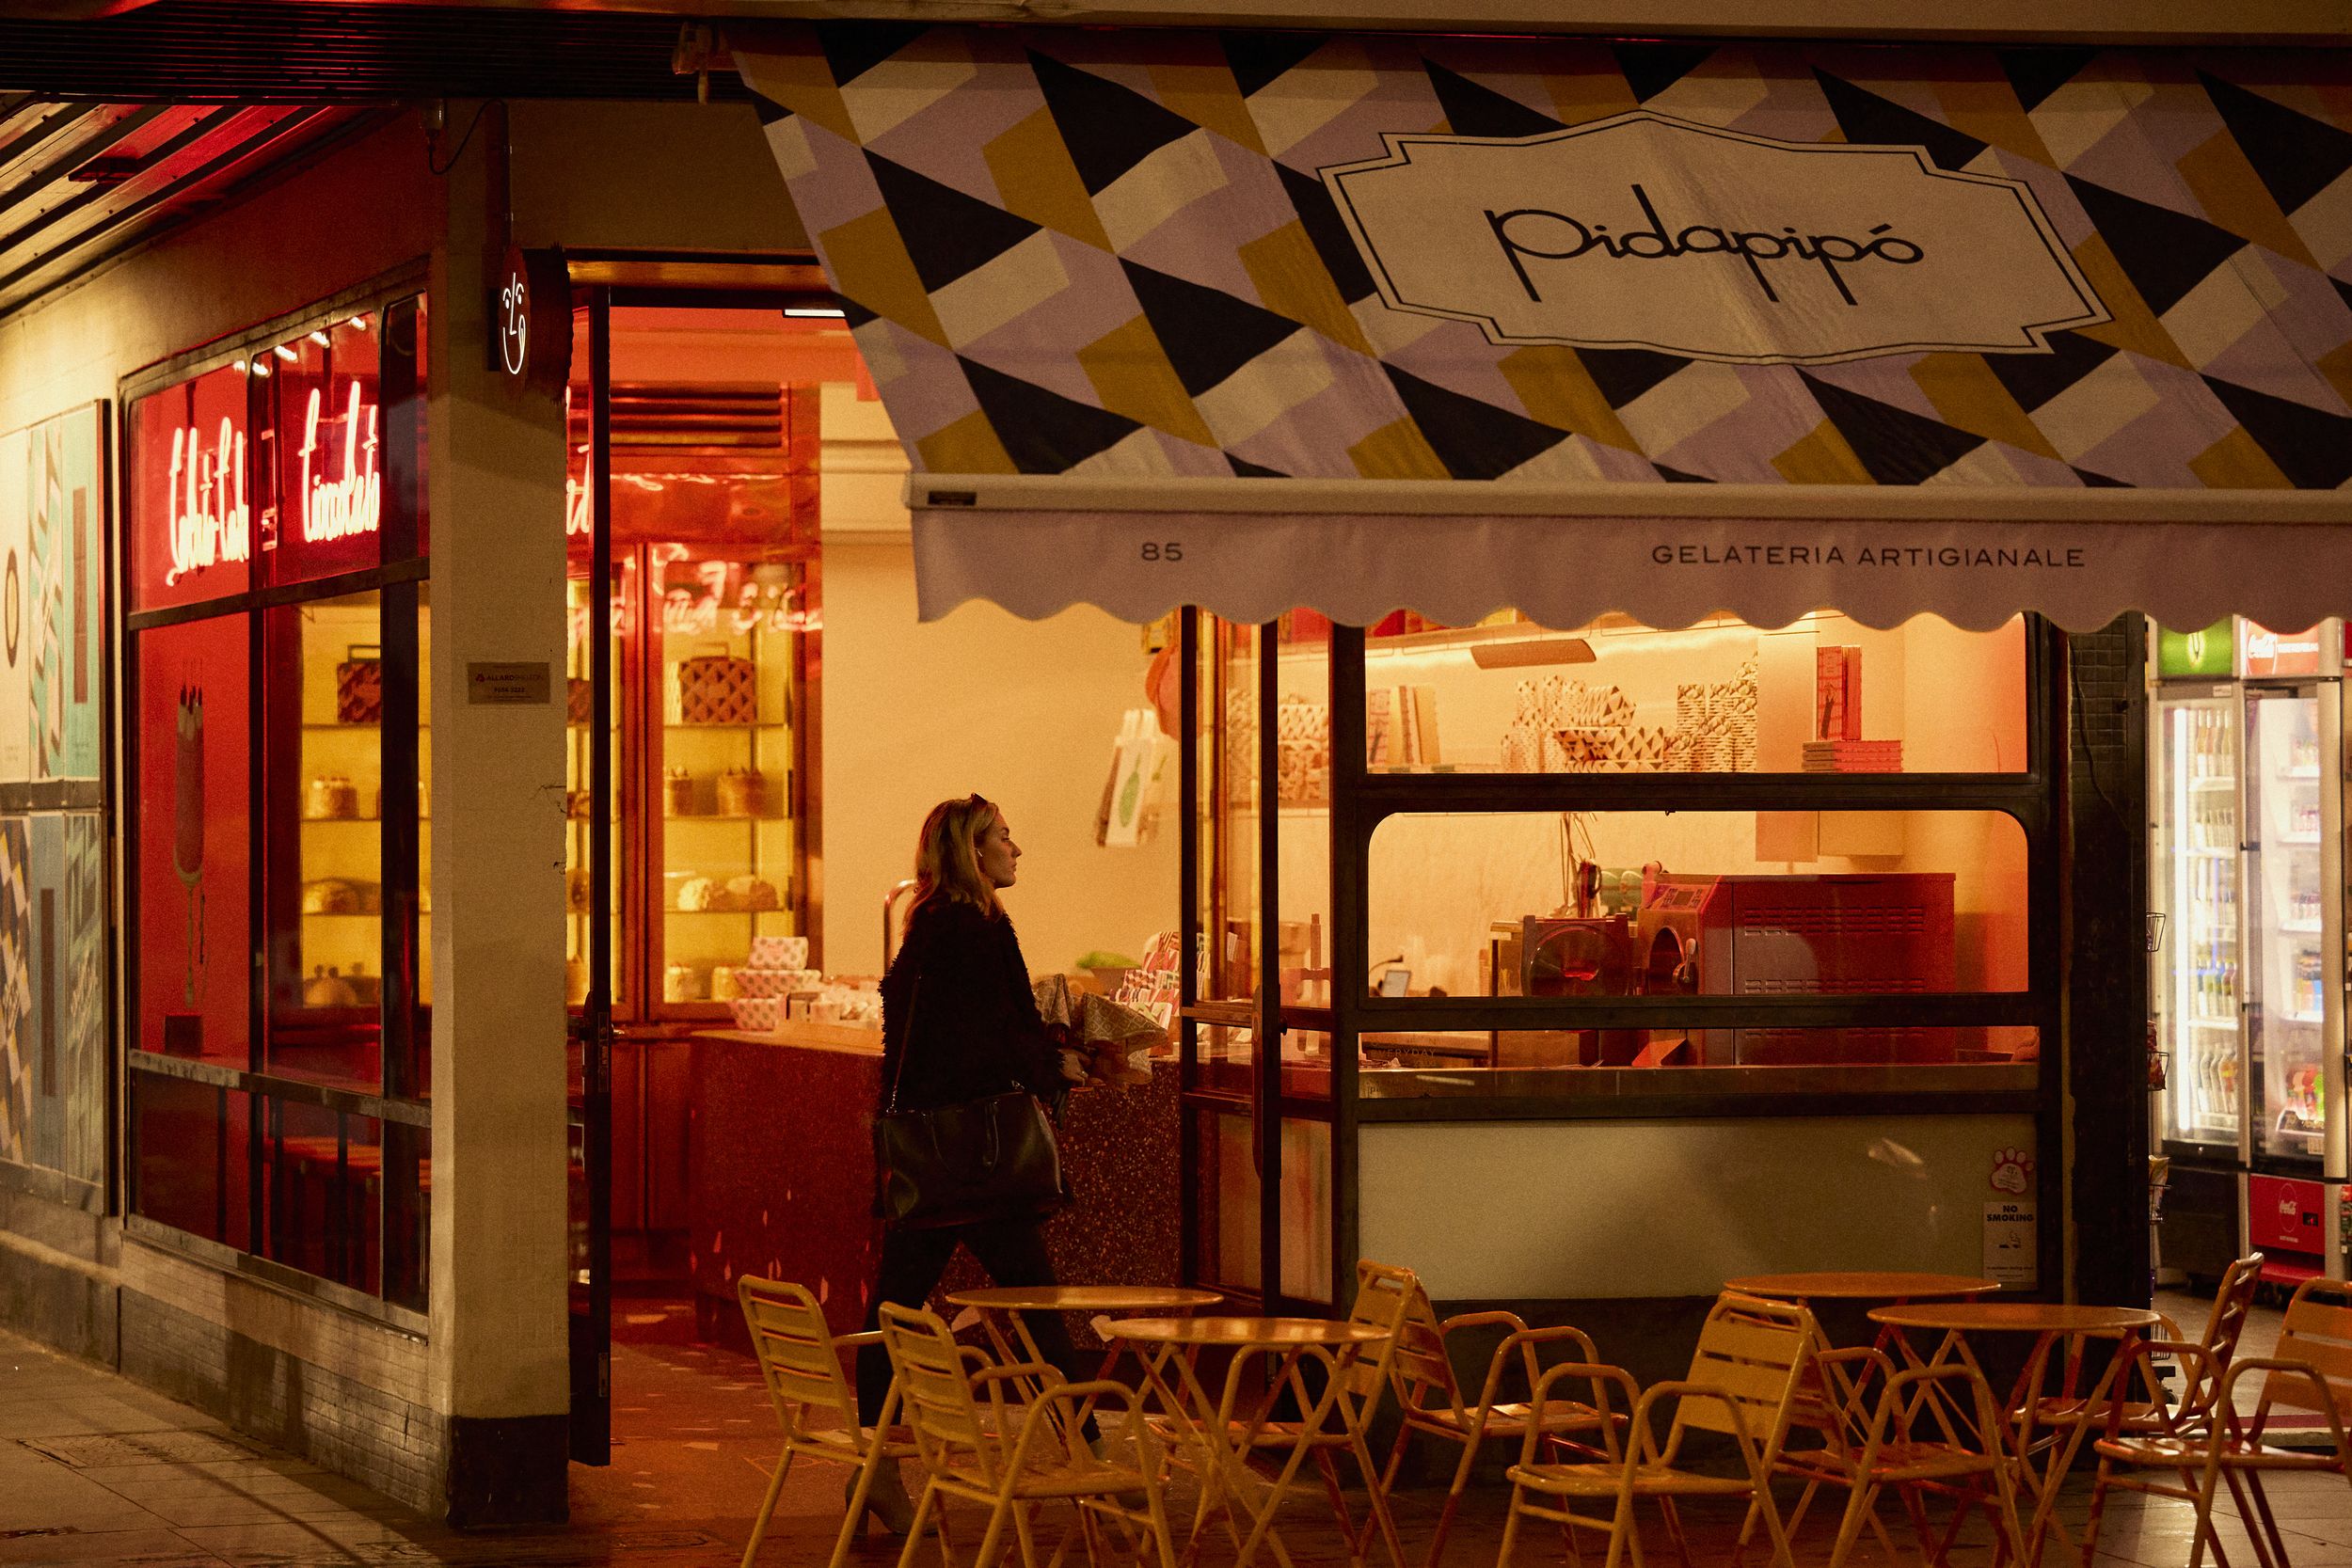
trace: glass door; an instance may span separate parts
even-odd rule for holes
[[[2200,697],[2159,693],[2157,698],[2153,900],[2166,926],[2158,960],[2151,969],[2160,1045],[2170,1062],[2160,1133],[2167,1143],[2199,1146],[2214,1156],[2235,1151],[2242,1127],[2237,800],[2238,751],[2235,705],[2231,687],[2207,687]]]
[[[1181,655],[1186,662],[1190,852],[1186,863],[1187,933],[1194,945],[1184,999],[1185,1278],[1257,1302],[1268,1313],[1344,1309],[1348,1287],[1335,1278],[1333,1078],[1329,901],[1330,748],[1328,744],[1329,631],[1298,633],[1288,622],[1258,626],[1187,614]]]
[[[567,968],[569,1247],[568,1251],[571,1458],[597,1465],[611,1462],[612,1185],[612,1063],[617,994],[615,911],[621,908],[618,844],[621,694],[611,597],[620,583],[613,560],[611,495],[611,305],[608,292],[598,289],[575,312],[576,365],[586,367],[588,380],[568,389],[574,409],[585,404],[590,420],[577,505],[567,507],[567,531],[574,562],[565,587],[573,640],[567,666]]]
[[[2321,713],[2316,686],[2248,689],[2246,802],[2249,1074],[2255,1159],[2317,1164],[2323,1153],[2325,1053],[2341,1003],[2329,994],[2337,974],[2328,948],[2326,846],[2333,814],[2323,798]]]

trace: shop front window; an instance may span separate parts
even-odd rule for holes
[[[1787,627],[1762,628],[1718,617],[1686,628],[1656,629],[1615,615],[1574,630],[1548,629],[1506,611],[1475,627],[1445,628],[1400,613],[1365,636],[1365,766],[1375,773],[2014,773],[2026,768],[2026,623],[2021,616],[1990,632],[1970,632],[1925,616],[1882,631],[1837,613],[1813,614]],[[1294,634],[1284,646],[1285,662],[1312,662],[1312,646]]]
[[[1361,633],[1298,610],[1265,627],[1196,622],[1195,847],[1203,966],[1188,1008],[1194,1092],[1237,1102],[1272,1085],[1302,1107],[1352,1083],[1358,1100],[1555,1099],[1566,1115],[1672,1097],[2033,1091],[2055,935],[2037,922],[2054,850],[2045,630],[2023,616],[1977,633],[1925,617],[1882,631],[1827,612],[1771,629],[1721,619],[1666,631],[1615,618],[1561,632],[1503,613],[1476,627],[1446,628],[1400,615]],[[1275,984],[1285,1031],[1279,1072],[1261,1068],[1253,1044]],[[1341,701],[1360,704],[1360,731],[1330,723]]]
[[[128,696],[135,778],[131,865],[133,1212],[144,1222],[419,1311],[424,1304],[429,1035],[429,611],[421,556],[421,301],[412,298],[330,314],[245,350],[234,362],[135,400],[130,411]]]

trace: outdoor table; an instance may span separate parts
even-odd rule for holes
[[[2037,1500],[2026,1544],[2030,1561],[2039,1563],[2045,1530],[2055,1526],[2064,1544],[2073,1545],[2056,1513],[2058,1487],[2087,1434],[2099,1423],[2091,1416],[2113,1397],[2119,1376],[2142,1331],[2159,1325],[2160,1315],[2145,1308],[2017,1302],[1962,1301],[1878,1307],[1867,1314],[1872,1321],[1896,1331],[1896,1341],[1908,1364],[1915,1368],[1939,1368],[1958,1362],[1983,1375],[1966,1339],[1975,1333],[2020,1333],[2035,1335],[2034,1346],[2009,1396],[2010,1430],[2001,1435]],[[2027,1426],[2056,1340],[2067,1338],[2061,1398],[2075,1399],[2086,1341],[2094,1337],[2116,1337],[2120,1344],[2080,1406],[2085,1417],[2045,1445],[2042,1473],[2035,1473]],[[1903,1332],[1907,1330],[1936,1332],[1943,1336],[1931,1356],[1923,1362]]]
[[[1044,1364],[1046,1359],[1030,1335],[1024,1314],[1029,1311],[1127,1312],[1189,1315],[1195,1309],[1216,1305],[1223,1299],[1221,1292],[1204,1289],[1138,1285],[1057,1285],[1046,1286],[992,1287],[952,1292],[945,1298],[950,1306],[976,1309],[1001,1364]],[[1140,1364],[1145,1358],[1142,1349],[1111,1338],[1104,1331],[1108,1325],[1098,1321],[1093,1327],[1107,1341],[1098,1378],[1110,1378],[1120,1355],[1132,1353]],[[1073,1424],[1081,1424],[1092,1411],[1091,1399],[1074,1413]],[[1013,1337],[1009,1339],[1001,1324],[1009,1320]]]
[[[1357,1462],[1376,1524],[1393,1561],[1404,1560],[1383,1490],[1365,1444],[1361,1413],[1346,1390],[1346,1375],[1360,1352],[1390,1338],[1375,1325],[1346,1321],[1229,1316],[1125,1320],[1103,1325],[1104,1337],[1137,1345],[1147,1379],[1174,1425],[1176,1441],[1197,1449],[1203,1490],[1182,1560],[1186,1568],[1198,1560],[1210,1519],[1221,1516],[1238,1552],[1233,1568],[1248,1568],[1262,1544],[1271,1544],[1279,1561],[1291,1560],[1274,1528],[1277,1513],[1309,1450],[1335,1418]],[[1295,1428],[1282,1424],[1289,1450],[1271,1481],[1251,1471],[1248,1462],[1271,1426],[1271,1409],[1288,1386],[1302,1414]],[[1259,1400],[1243,1415],[1240,1389],[1248,1352],[1267,1352],[1281,1357]],[[1197,1357],[1205,1348],[1233,1351],[1218,1397],[1213,1399],[1198,1375]],[[1301,1373],[1302,1363],[1311,1358],[1324,1364],[1327,1376],[1320,1396],[1310,1395]],[[1236,1506],[1251,1522],[1245,1541],[1235,1521]],[[1361,1562],[1362,1537],[1351,1541],[1352,1560]]]

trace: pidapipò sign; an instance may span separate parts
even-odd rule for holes
[[[1476,323],[1492,342],[1640,349],[1727,362],[1810,364],[1930,351],[2044,352],[2049,332],[2105,322],[2109,316],[2024,181],[1937,167],[1920,149],[1788,142],[1639,110],[1546,135],[1518,137],[1386,135],[1387,155],[1319,170],[1381,294],[1391,309]]]

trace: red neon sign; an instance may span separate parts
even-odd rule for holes
[[[221,562],[242,562],[251,558],[251,519],[246,486],[246,436],[225,414],[208,451],[200,429],[191,424],[173,429],[167,475],[167,525],[170,564],[164,577],[167,585],[177,585],[185,576]]]
[[[313,458],[322,454],[320,433],[323,389],[315,387],[310,392],[300,455],[301,535],[306,544],[335,540],[380,531],[382,490],[378,463],[377,407],[363,404],[360,383],[355,376],[350,382],[342,426],[342,476],[326,478],[323,459],[317,476],[313,474]]]

